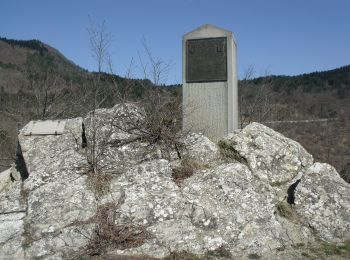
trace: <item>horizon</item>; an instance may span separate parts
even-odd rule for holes
[[[110,52],[114,67],[114,74],[124,77],[132,59],[137,62],[139,54],[142,50],[142,38],[146,41],[154,56],[166,62],[171,61],[173,65],[165,84],[182,84],[182,36],[204,24],[208,23],[233,32],[238,48],[238,73],[240,80],[247,69],[253,68],[255,72],[254,77],[259,77],[267,75],[292,76],[331,70],[349,65],[350,49],[350,36],[347,32],[350,19],[346,11],[350,9],[350,4],[344,0],[326,1],[310,1],[306,3],[300,0],[289,3],[273,0],[264,1],[264,3],[252,0],[248,1],[212,1],[206,0],[199,2],[195,0],[167,1],[156,0],[146,3],[140,0],[124,1],[103,0],[98,2],[91,0],[86,1],[78,0],[73,2],[63,1],[48,2],[40,0],[34,2],[13,0],[3,0],[0,5],[0,27],[1,37],[20,40],[37,39],[53,47],[75,64],[89,71],[96,71],[97,66],[92,57],[87,29],[93,24],[97,26],[105,20],[107,32],[114,36],[110,48]],[[135,65],[135,76],[142,79]]]

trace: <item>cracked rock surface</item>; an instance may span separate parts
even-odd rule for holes
[[[0,174],[0,259],[68,259],[88,254],[93,240],[106,222],[108,228],[130,226],[142,227],[149,235],[141,242],[128,247],[118,245],[106,247],[103,253],[109,257],[134,256],[162,258],[174,252],[187,252],[200,256],[224,248],[232,259],[245,259],[255,257],[266,259],[303,259],[297,247],[323,241],[340,243],[350,238],[350,187],[330,165],[314,162],[312,157],[302,146],[267,127],[254,122],[245,128],[228,135],[217,145],[203,135],[191,134],[185,141],[188,147],[183,152],[182,160],[190,160],[193,166],[192,173],[180,182],[175,182],[173,177],[174,169],[181,163],[181,159],[170,156],[171,159],[165,160],[156,145],[150,147],[140,141],[119,146],[107,145],[102,163],[107,178],[104,193],[98,194],[91,187],[87,170],[86,148],[82,147],[82,123],[85,122],[86,138],[91,137],[91,114],[86,118],[67,119],[63,135],[24,136],[24,129],[20,132],[19,141],[28,178],[23,178],[15,166]],[[104,143],[103,135],[107,132],[114,132],[107,138],[111,144],[114,137],[126,135],[111,126],[112,115],[121,108],[97,110],[99,137]],[[108,214],[104,215],[98,210],[108,206]]]
[[[344,238],[349,237],[350,225],[350,205],[349,207],[350,197],[349,184],[342,179],[333,167],[328,164],[322,163],[316,163],[310,167],[302,177],[301,181],[296,190],[296,209],[299,214],[317,233],[323,240],[332,241],[342,241]]]

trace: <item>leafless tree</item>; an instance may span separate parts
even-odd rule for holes
[[[41,71],[36,68],[32,67],[26,71],[27,76],[29,83],[29,89],[34,96],[35,118],[43,120],[50,118],[51,119],[59,118],[65,111],[67,107],[64,99],[67,92],[65,92],[66,84],[62,78],[55,72],[51,70],[45,71]]]
[[[154,85],[158,86],[162,84],[165,84],[167,80],[169,72],[174,64],[170,61],[165,61],[159,57],[155,57],[153,54],[151,49],[147,43],[145,37],[144,39],[143,37],[142,42],[143,49],[146,55],[146,59],[143,59],[140,53],[138,53],[139,59],[139,66],[138,66],[142,73],[144,78],[150,78],[154,84]]]
[[[88,29],[90,44],[90,48],[94,59],[97,65],[97,77],[92,77],[93,85],[92,92],[86,92],[92,95],[92,107],[89,125],[90,129],[91,136],[88,141],[88,162],[90,166],[90,170],[94,173],[98,173],[98,151],[97,147],[98,135],[98,127],[96,120],[96,111],[101,105],[106,97],[102,95],[101,75],[109,57],[109,48],[112,38],[112,37],[106,30],[106,26],[104,21],[97,27],[92,23]]]
[[[253,66],[249,66],[246,70],[244,74],[243,78],[239,83],[239,92],[240,100],[239,104],[240,108],[240,120],[241,128],[250,123],[254,121],[259,122],[264,122],[268,120],[278,120],[280,113],[283,109],[276,101],[278,93],[273,92],[271,83],[269,81],[268,77],[265,77],[265,80],[258,85],[254,84],[253,80],[255,71]]]
[[[111,36],[105,32],[104,24],[97,29],[89,30],[90,34],[92,50],[98,66],[98,75],[95,82],[94,95],[94,105],[89,116],[89,122],[87,122],[90,134],[88,137],[88,161],[92,172],[97,173],[101,171],[101,162],[108,146],[119,147],[134,142],[143,142],[152,145],[157,144],[161,149],[163,157],[169,158],[172,150],[176,153],[178,157],[181,157],[181,149],[183,149],[181,119],[182,115],[181,98],[161,86],[165,83],[171,64],[153,56],[151,50],[143,40],[143,46],[145,51],[146,61],[139,55],[139,64],[135,65],[132,61],[126,77],[122,85],[116,82],[108,52],[109,40]],[[105,96],[99,94],[101,89],[107,86],[101,84],[102,74],[108,78],[108,84],[112,83],[112,87],[113,91],[108,93],[108,95],[113,95],[113,99],[118,104],[119,112],[116,112],[109,120],[101,123],[108,124],[102,127],[96,113],[103,103]],[[145,80],[136,80],[131,80],[133,66],[140,68]],[[129,137],[120,139],[111,137],[115,131],[127,133]],[[132,94],[136,89],[141,90],[142,96],[135,99]],[[102,69],[105,65],[109,67],[109,74],[103,74]],[[153,81],[146,80],[149,77]]]

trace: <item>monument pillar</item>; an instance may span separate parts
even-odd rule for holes
[[[193,132],[201,132],[214,141],[218,140],[234,130],[238,128],[238,101],[237,80],[236,57],[236,44],[232,32],[215,27],[211,25],[204,25],[188,33],[183,36],[183,126],[184,130],[189,130]]]

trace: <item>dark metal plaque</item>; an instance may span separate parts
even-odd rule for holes
[[[226,37],[221,37],[219,38],[211,38],[199,39],[187,40],[186,45],[186,82],[204,82],[223,81],[227,81],[227,41]]]

